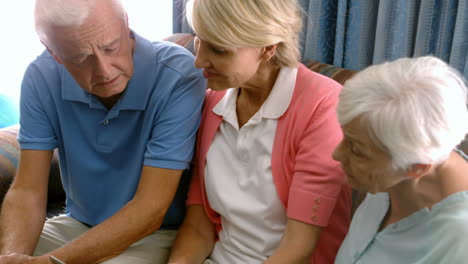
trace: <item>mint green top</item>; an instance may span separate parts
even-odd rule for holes
[[[374,264],[443,263],[457,264],[462,263],[468,263],[468,191],[464,191],[449,196],[433,206],[431,210],[424,208],[397,222],[388,226],[379,233],[378,228],[389,207],[389,193],[368,194],[355,213],[348,233],[336,257],[335,264],[348,264],[353,263],[365,264],[370,263]]]

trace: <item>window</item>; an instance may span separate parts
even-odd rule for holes
[[[33,18],[33,14],[34,0],[22,0],[20,1],[2,1],[0,4],[0,27],[2,34],[0,45],[1,56],[0,61],[0,72],[2,77],[0,87],[0,95],[6,95],[12,99],[14,103],[18,104],[21,83],[24,72],[29,63],[45,49],[39,41],[34,31]],[[172,34],[172,0],[158,0],[150,1],[128,0],[122,0],[128,14],[130,27],[137,33],[145,37],[150,40],[159,40]]]

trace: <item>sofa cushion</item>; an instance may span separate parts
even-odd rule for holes
[[[311,70],[326,76],[334,80],[343,85],[345,81],[353,76],[358,72],[351,70],[347,69],[338,67],[333,65],[323,63],[316,61],[307,59],[301,62]]]

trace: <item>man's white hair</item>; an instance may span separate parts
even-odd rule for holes
[[[373,141],[391,156],[394,169],[406,169],[415,164],[438,164],[447,159],[450,153],[464,138],[468,130],[467,91],[466,82],[460,74],[440,59],[430,56],[416,58],[404,58],[395,61],[369,67],[356,75],[345,83],[341,93],[337,112],[340,124],[344,125],[356,118],[361,118],[362,124],[366,126]]]
[[[47,27],[52,26],[61,26],[66,27],[79,26],[83,24],[89,16],[97,2],[103,0],[36,0],[34,13],[35,21],[35,30],[43,44],[47,42]],[[126,15],[125,10],[120,0],[110,0],[110,3],[119,16],[125,21],[126,19]]]

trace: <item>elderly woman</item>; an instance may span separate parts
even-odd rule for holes
[[[337,251],[349,227],[350,215],[350,194],[338,162],[331,158],[332,153],[342,137],[335,110],[341,88],[336,82],[309,70],[299,62],[298,35],[301,29],[301,13],[296,0],[193,0],[188,3],[187,14],[189,22],[196,33],[195,45],[197,53],[195,66],[203,69],[210,88],[207,92],[201,126],[199,131],[194,174],[189,194],[187,215],[177,237],[169,263],[304,263],[312,261],[316,264],[333,262]]]
[[[345,137],[334,153],[334,158],[340,162],[347,175],[348,182],[355,188],[369,192],[355,214],[348,234],[340,249],[335,263],[392,263],[466,263],[467,251],[466,240],[468,235],[468,164],[462,153],[454,150],[468,131],[467,89],[462,79],[455,70],[439,59],[432,57],[423,57],[415,59],[403,59],[367,68],[345,83],[338,107],[338,116]]]

